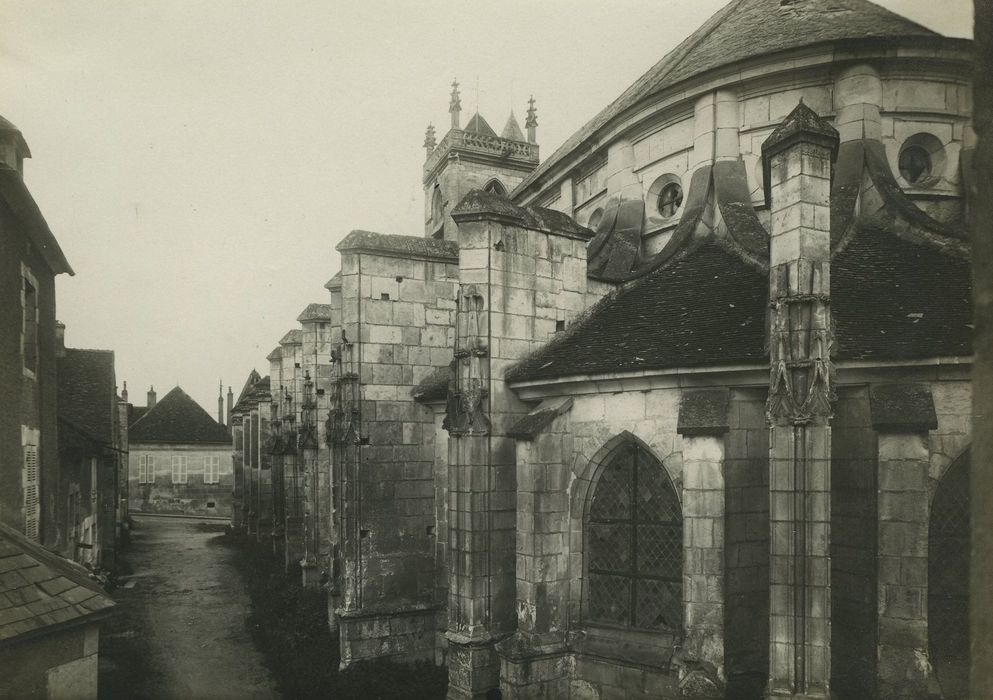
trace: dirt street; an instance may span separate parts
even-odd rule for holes
[[[117,614],[105,626],[101,642],[100,677],[100,698],[131,698],[231,698],[246,699],[279,698],[275,684],[245,625],[249,601],[231,558],[231,549],[218,545],[224,522],[181,518],[137,516],[131,546],[124,557],[134,572],[112,596],[118,604]]]

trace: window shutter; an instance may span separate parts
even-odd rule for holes
[[[36,445],[24,445],[24,454],[23,485],[25,522],[25,535],[29,540],[40,541],[40,505],[39,482],[38,449]]]

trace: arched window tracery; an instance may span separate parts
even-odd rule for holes
[[[640,445],[630,441],[616,448],[607,458],[593,490],[586,516],[588,590],[586,616],[589,622],[652,630],[678,630],[682,624],[682,520],[681,507],[674,487],[662,464]]]

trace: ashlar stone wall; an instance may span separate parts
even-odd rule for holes
[[[435,411],[414,401],[411,391],[423,378],[450,363],[454,336],[455,282],[458,276],[455,244],[442,241],[353,231],[337,248],[342,253],[341,312],[343,339],[337,349],[341,359],[338,374],[343,390],[342,420],[347,422],[337,434],[340,448],[335,450],[335,488],[341,492],[342,595],[337,614],[342,644],[342,666],[364,658],[433,659],[440,619],[435,563],[436,502],[435,485]]]

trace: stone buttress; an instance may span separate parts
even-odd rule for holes
[[[500,664],[495,644],[513,634],[519,623],[518,589],[531,583],[516,567],[520,496],[517,489],[519,470],[528,466],[517,464],[512,427],[530,409],[511,392],[502,377],[507,368],[545,342],[583,311],[586,288],[585,247],[591,233],[556,211],[518,207],[499,196],[473,190],[451,212],[458,227],[459,257],[458,313],[445,426],[448,430],[449,556],[448,662],[450,698],[481,698],[499,686]]]
[[[770,381],[767,411],[770,427],[770,660],[768,696],[792,698],[830,698],[830,514],[831,420],[833,393],[830,354],[833,340],[830,305],[830,194],[832,162],[838,145],[838,132],[801,102],[763,144],[764,171],[771,210],[769,285],[770,313]]]
[[[444,601],[437,600],[435,561],[434,411],[415,402],[411,391],[426,377],[451,361],[458,252],[455,242],[354,231],[337,246],[342,255],[340,334],[331,342],[334,357],[327,436],[332,452],[334,530],[339,533],[341,565],[332,584],[341,643],[341,666],[366,658],[389,657],[398,660],[434,660]]]

